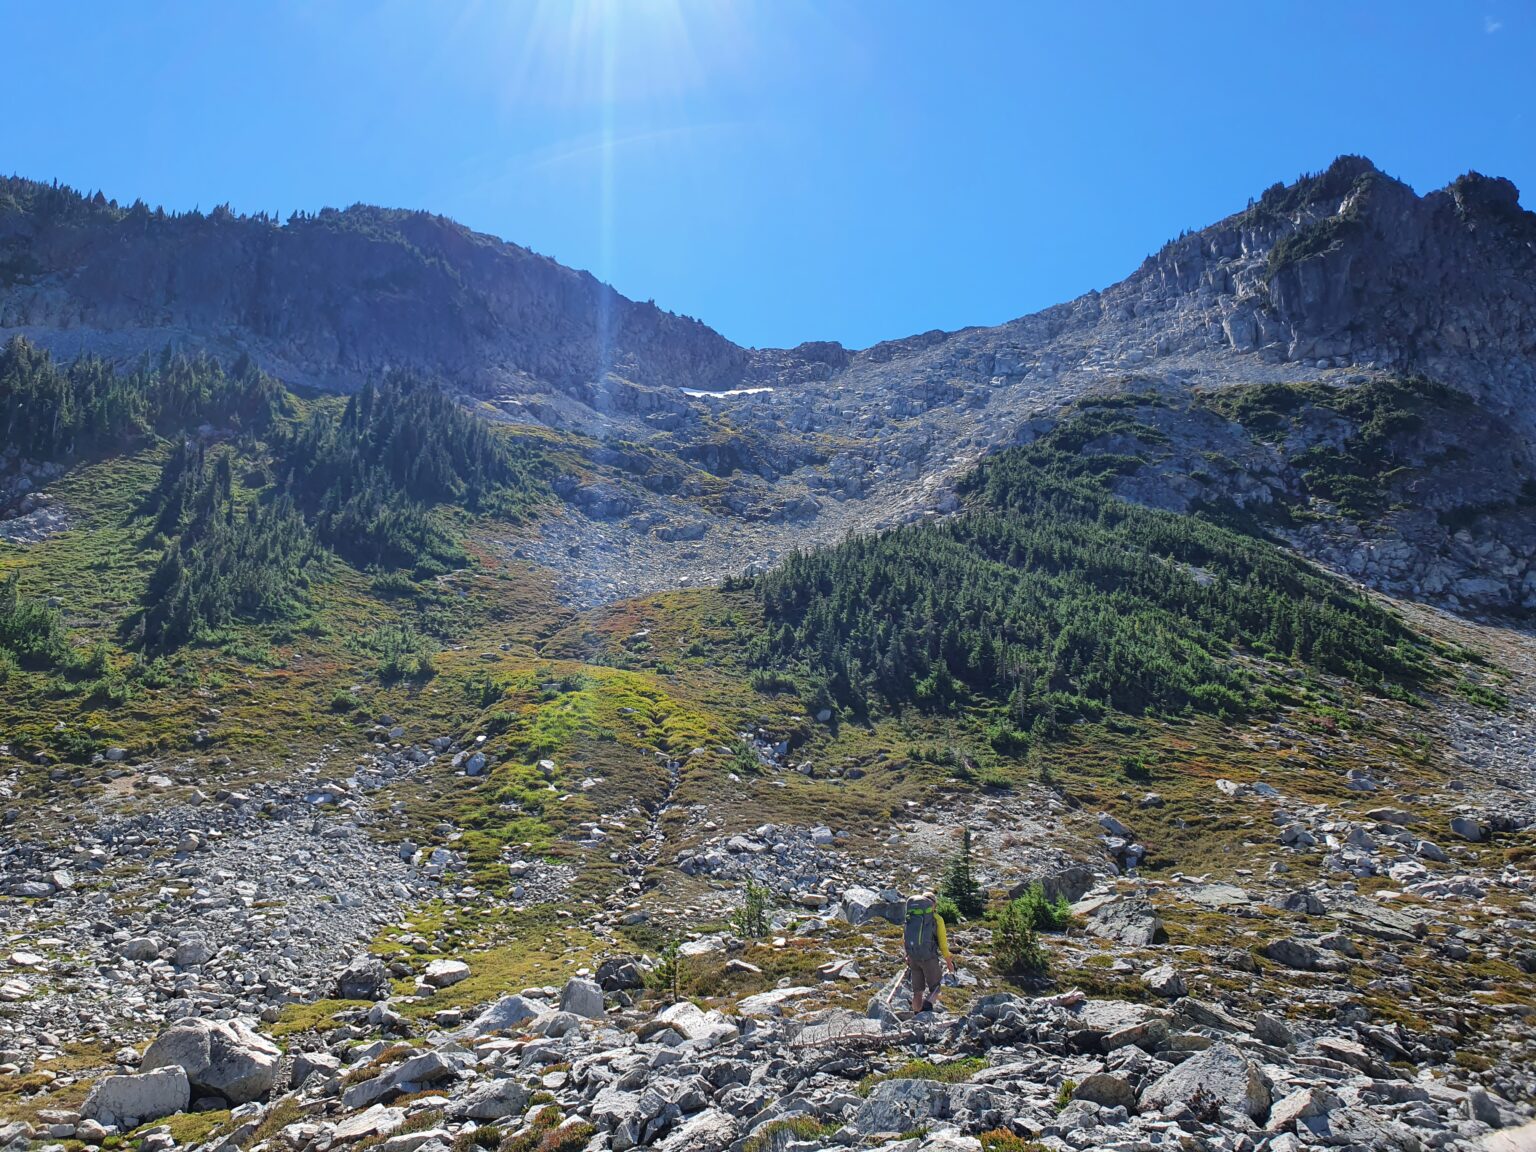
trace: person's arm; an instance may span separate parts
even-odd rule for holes
[[[936,940],[939,952],[952,971],[955,967],[955,963],[948,949],[945,923],[941,915],[935,912]]]

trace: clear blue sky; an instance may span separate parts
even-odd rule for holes
[[[1470,168],[1510,177],[1536,201],[1536,8],[1529,0],[1375,0],[1371,2],[903,2],[899,0],[517,0],[312,3],[73,3],[9,0],[0,10],[10,104],[0,130],[0,169],[180,208],[288,211],[363,201],[438,211],[602,276],[626,294],[699,317],[742,344],[779,345],[826,337],[858,346],[927,329],[999,322],[1115,281],[1169,237],[1238,209],[1269,184],[1357,151],[1424,192]]]

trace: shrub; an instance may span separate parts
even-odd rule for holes
[[[900,1066],[888,1074],[873,1074],[864,1078],[858,1086],[860,1096],[867,1096],[876,1084],[889,1080],[911,1079],[953,1084],[967,1082],[978,1072],[987,1066],[985,1059],[978,1057],[965,1057],[952,1060],[936,1062],[928,1059],[914,1059]]]
[[[992,749],[1001,755],[1018,755],[1028,751],[1030,744],[1029,734],[1015,726],[1010,720],[1002,719],[993,722],[986,729],[986,738]]]
[[[0,579],[0,650],[8,651],[18,665],[44,669],[59,667],[67,661],[69,652],[62,616],[57,609],[37,600],[20,595],[18,575],[13,573]]]
[[[794,693],[800,689],[793,677],[771,669],[758,668],[752,671],[749,678],[750,685],[754,690],[765,694]]]
[[[1040,882],[1035,882],[1015,901],[1033,928],[1057,932],[1070,924],[1071,914],[1070,906],[1064,895],[1060,895],[1053,901],[1047,898]]]
[[[1049,1152],[1047,1146],[1035,1141],[1027,1140],[1007,1129],[997,1128],[980,1134],[979,1139],[983,1152]]]
[[[752,939],[766,935],[769,929],[768,913],[772,893],[768,887],[749,878],[744,887],[742,905],[733,919],[733,926],[743,938]]]
[[[380,679],[386,682],[405,680],[419,681],[429,679],[435,674],[426,640],[410,625],[401,624],[381,627],[374,632],[370,644],[380,657],[378,671]]]
[[[647,984],[663,998],[674,1003],[682,999],[683,969],[683,959],[679,953],[679,946],[675,940],[670,940],[661,948],[658,962],[647,976]]]
[[[498,1152],[580,1152],[597,1132],[593,1126],[584,1122],[562,1127],[563,1118],[556,1107],[545,1107],[534,1119],[528,1129],[508,1136],[499,1146]]]
[[[1048,961],[1037,937],[1032,911],[1021,898],[1010,902],[1000,913],[993,937],[994,965],[1003,977],[1017,980],[1041,974],[1048,968]]]

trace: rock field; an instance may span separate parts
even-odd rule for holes
[[[1051,1149],[1462,1149],[1536,1119],[1536,1021],[1475,968],[1493,962],[1536,973],[1536,876],[1487,845],[1530,822],[1531,646],[1516,636],[1500,636],[1521,675],[1509,714],[1455,729],[1468,772],[1438,795],[1401,795],[1388,772],[1350,777],[1365,814],[1294,802],[1264,782],[1217,781],[1210,799],[1250,823],[1249,856],[1233,881],[1136,875],[1136,804],[1116,814],[1065,811],[1047,791],[924,811],[893,823],[876,853],[848,852],[838,829],[770,826],[735,830],[694,814],[686,847],[658,843],[660,820],[636,838],[640,874],[705,920],[749,875],[775,892],[768,939],[751,941],[730,930],[690,934],[679,962],[759,968],[777,952],[812,944],[827,956],[818,980],[777,986],[706,1010],[655,989],[660,953],[628,952],[612,928],[626,922],[627,888],[578,912],[602,943],[562,986],[502,987],[461,1008],[430,1010],[484,962],[476,950],[399,934],[403,916],[434,899],[470,909],[504,901],[461,881],[455,852],[387,841],[397,790],[439,765],[467,772],[470,759],[445,739],[414,744],[397,728],[346,777],[317,760],[291,781],[190,795],[171,769],[132,768],[64,820],[31,820],[10,807],[0,869],[0,1072],[32,1077],[25,1117],[0,1126],[0,1146],[113,1146],[119,1132],[158,1152],[186,1142],[219,1152],[322,1151],[350,1144],[411,1152],[472,1147],[626,1149],[1008,1148],[1030,1141]],[[1050,943],[1055,984],[1036,993],[994,992],[974,929],[955,930],[961,968],[945,1009],[911,1018],[892,984],[899,891],[931,884],[960,821],[975,827],[983,879],[996,888],[1035,878],[1074,901],[1075,927]],[[512,905],[564,899],[561,881],[519,864]],[[284,1028],[285,1010],[340,996],[313,1030]],[[1074,973],[1119,976],[1133,996],[1078,991]],[[69,1058],[83,1040],[112,1053],[113,1066],[78,1067]],[[388,938],[419,943],[388,960],[367,953]]]

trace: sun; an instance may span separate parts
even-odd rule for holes
[[[729,58],[737,18],[733,6],[680,0],[538,0],[534,5],[508,9],[506,42],[517,47],[517,63],[510,75],[522,96],[554,97],[562,105],[642,104],[676,98],[708,81],[722,52]]]

